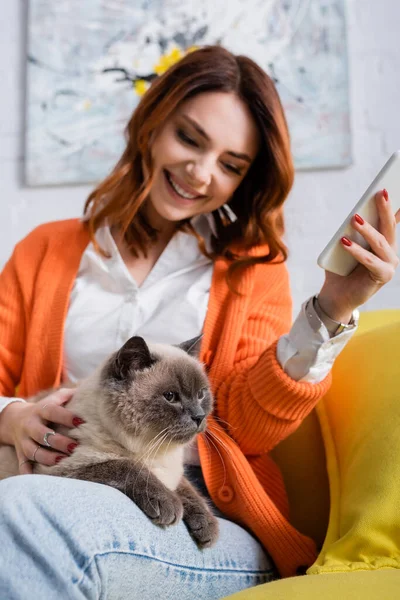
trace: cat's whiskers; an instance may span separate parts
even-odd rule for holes
[[[206,430],[204,433],[207,437],[207,435],[210,436],[209,440],[212,444],[216,450],[221,460],[223,468],[224,468],[224,476],[223,485],[225,485],[226,479],[226,469],[224,460],[217,446],[212,439],[212,437],[218,441],[216,437],[211,432]]]
[[[134,460],[135,465],[141,462],[141,466],[137,475],[137,479],[144,468],[148,468],[146,462],[149,458],[153,450],[157,451],[159,443],[162,444],[168,434],[168,427],[157,434],[148,444],[147,443],[144,453]]]
[[[158,440],[156,439],[163,435],[162,434],[168,430],[168,427],[166,427],[153,438],[149,441],[145,448],[144,452],[140,455],[139,456],[135,462],[137,462],[145,459],[147,454],[148,454],[152,451],[154,443]]]
[[[164,459],[168,451],[170,445],[173,440],[173,439],[171,436],[168,442],[167,446],[164,452],[164,453],[163,457],[164,455]]]
[[[213,429],[213,426],[209,424],[206,430],[209,434],[213,436],[213,437],[224,449],[231,457],[233,456],[231,450],[226,444],[226,443],[213,433],[212,433],[211,429]],[[238,470],[233,459],[231,462],[231,464],[237,474]],[[215,428],[213,430],[217,431]]]
[[[220,439],[219,435],[217,435],[212,431],[219,433],[218,429],[214,427],[210,424],[208,424],[206,431],[208,431],[213,437],[224,449],[232,458],[232,453],[230,448],[229,447],[224,441]]]
[[[220,422],[226,425],[229,429],[233,430],[238,429],[238,427],[234,427],[226,421],[222,419],[214,414],[212,416],[215,420]]]
[[[154,457],[157,452],[167,437],[169,432],[167,431],[161,439],[157,442],[155,446],[153,446],[154,450]],[[151,472],[150,468],[148,466],[148,474],[146,482],[146,492],[148,501],[150,505],[155,510],[156,510],[156,506],[155,508],[150,501],[148,490],[148,485]],[[147,460],[151,461],[150,455]],[[143,466],[141,469],[142,470]]]
[[[168,435],[168,427],[163,431],[167,431],[157,441],[156,439],[151,442],[151,446],[144,455],[143,454],[139,462],[142,462],[142,466],[139,472],[140,473],[144,466],[151,462],[151,457],[152,453],[154,458],[157,452],[164,442]]]

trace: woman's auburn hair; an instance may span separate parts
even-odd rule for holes
[[[261,141],[260,149],[250,168],[228,203],[237,217],[235,221],[231,220],[228,213],[223,207],[213,212],[217,236],[211,238],[212,252],[207,252],[204,241],[192,226],[189,219],[178,223],[177,228],[193,234],[198,240],[201,251],[211,258],[225,257],[230,263],[227,273],[229,283],[235,269],[258,263],[285,261],[288,253],[282,237],[284,231],[283,204],[293,184],[294,172],[288,128],[282,105],[273,81],[253,60],[244,56],[236,56],[221,46],[206,46],[188,54],[153,82],[141,100],[126,127],[126,148],[112,172],[90,194],[85,204],[86,221],[91,240],[98,251],[104,254],[95,240],[95,232],[106,220],[109,226],[119,228],[129,249],[137,256],[139,248],[145,255],[148,247],[157,237],[157,231],[147,222],[142,206],[150,192],[153,181],[151,143],[159,130],[181,103],[198,94],[217,91],[236,94],[248,107],[258,128]],[[267,246],[261,253],[259,246]]]

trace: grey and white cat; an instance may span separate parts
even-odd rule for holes
[[[81,427],[68,431],[61,426],[55,429],[77,439],[80,443],[73,454],[50,468],[34,463],[34,472],[86,480],[106,484],[116,488],[131,498],[154,523],[163,526],[173,525],[183,519],[191,535],[200,548],[212,546],[218,536],[218,522],[205,500],[184,476],[183,458],[185,446],[206,428],[206,419],[212,408],[213,400],[207,377],[200,362],[191,354],[195,352],[197,339],[186,342],[178,347],[161,344],[147,344],[143,338],[135,336],[130,339],[91,375],[78,385],[68,408],[85,421]],[[11,447],[1,447],[0,452],[0,469],[4,477],[19,472],[15,452]],[[31,401],[44,397],[42,392]]]

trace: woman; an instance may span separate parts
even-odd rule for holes
[[[0,484],[6,561],[0,569],[0,590],[9,597],[54,597],[57,592],[78,598],[176,598],[218,598],[276,577],[294,574],[313,562],[317,553],[314,542],[291,527],[282,477],[267,453],[298,426],[328,389],[332,362],[356,328],[356,309],[391,278],[397,265],[395,223],[386,190],[376,194],[381,230],[355,220],[353,225],[370,243],[373,253],[343,239],[344,246],[361,264],[345,279],[328,273],[319,295],[306,301],[290,332],[291,306],[283,232],[282,206],[292,186],[294,173],[285,118],[275,87],[267,75],[247,57],[236,57],[220,47],[209,47],[191,53],[156,81],[138,106],[127,127],[127,147],[116,168],[87,199],[84,221],[72,220],[40,226],[17,246],[0,279],[0,392],[3,396],[0,418],[0,443],[15,445],[22,475],[31,472],[33,460],[50,466],[74,450],[74,439],[56,434],[49,449],[45,442],[49,421],[76,427],[78,421],[65,405],[72,392],[58,391],[33,406],[22,401],[42,389],[82,378],[134,333],[161,342],[177,343],[204,332],[200,359],[206,364],[215,396],[215,415],[209,420],[210,443],[202,438],[187,460],[189,476],[210,496],[220,518],[220,539],[213,548],[199,552],[182,524],[162,530],[153,525],[134,504],[116,490],[91,483],[43,476],[10,478]]]

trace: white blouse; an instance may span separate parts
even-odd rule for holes
[[[71,293],[64,334],[64,378],[75,382],[87,376],[111,353],[115,351],[133,335],[139,335],[150,341],[176,344],[195,337],[202,331],[207,309],[213,269],[213,263],[200,252],[196,238],[190,234],[179,232],[173,236],[144,282],[139,287],[128,270],[117,248],[108,226],[103,226],[96,233],[96,241],[112,258],[105,258],[97,253],[91,242],[84,251]],[[277,359],[287,374],[294,379],[314,383],[321,381],[328,373],[335,359],[353,334],[356,328],[344,332],[332,338],[316,313],[311,299],[305,302],[289,333],[279,339],[277,349]],[[200,215],[191,221],[195,228],[209,244],[213,225],[212,216]],[[0,398],[0,411],[11,402],[21,400],[17,398]],[[195,446],[192,454],[187,455],[187,462],[199,464]]]
[[[120,254],[108,227],[104,226],[96,231],[96,241],[112,258],[107,259],[97,253],[91,242],[84,252],[72,291],[65,325],[64,348],[64,377],[74,382],[87,376],[111,353],[117,350],[133,335],[140,335],[150,342],[177,344],[199,335],[202,330],[206,314],[212,275],[212,262],[200,252],[196,237],[179,231],[172,238],[143,283],[139,287],[130,274]],[[207,218],[201,217],[196,220],[196,230],[203,235],[210,234]]]

